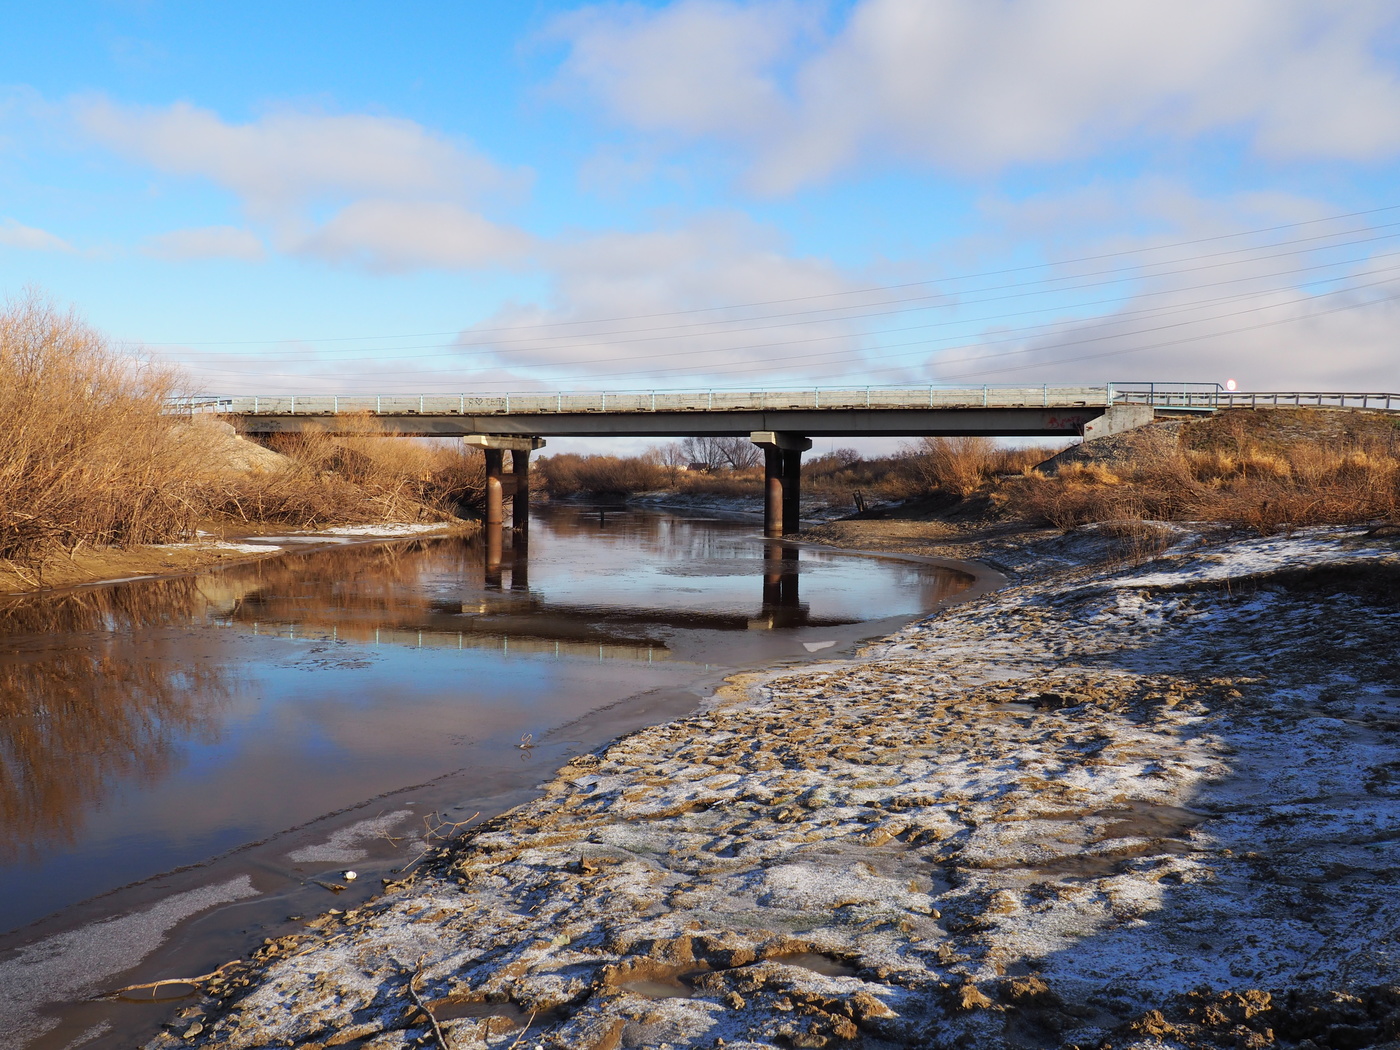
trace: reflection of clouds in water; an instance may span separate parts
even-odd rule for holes
[[[344,862],[360,860],[368,856],[368,851],[355,844],[368,840],[389,836],[393,828],[412,815],[411,810],[398,810],[387,814],[358,822],[335,831],[326,842],[300,848],[287,854],[288,859],[295,863]]]
[[[101,982],[136,965],[160,945],[167,931],[184,919],[214,906],[258,895],[249,877],[244,875],[231,880],[174,895],[149,908],[68,931],[19,949],[12,957],[0,963],[0,1032],[21,1045],[58,1025],[57,1019],[40,1016],[41,1004],[86,999],[103,990]]]

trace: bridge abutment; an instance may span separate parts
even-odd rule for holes
[[[750,440],[765,451],[765,535],[772,537],[794,533],[800,530],[800,474],[802,453],[813,446],[810,439],[792,433],[769,431],[755,431],[750,433]]]

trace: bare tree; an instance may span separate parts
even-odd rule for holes
[[[684,438],[681,445],[688,464],[697,464],[708,470],[715,470],[723,467],[726,461],[719,444],[723,439],[705,436]]]
[[[721,456],[731,469],[742,470],[756,467],[763,462],[763,451],[748,438],[735,436],[715,439],[719,442]]]
[[[645,454],[645,458],[665,469],[670,483],[673,487],[677,483],[680,470],[688,466],[691,460],[683,441],[676,441],[650,447]]]

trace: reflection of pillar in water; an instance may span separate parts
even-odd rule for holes
[[[762,600],[765,607],[780,605],[782,593],[783,568],[782,561],[782,545],[778,543],[764,543],[764,567]]]
[[[511,591],[528,591],[529,587],[528,576],[528,566],[529,562],[528,551],[529,543],[527,530],[522,530],[513,534],[512,543],[511,576]]]
[[[529,511],[529,470],[530,448],[513,448],[511,452],[515,486],[513,498],[513,506],[512,527],[515,532],[523,534],[528,531]]]
[[[497,590],[501,589],[502,577],[503,525],[498,521],[494,523],[489,522],[484,526],[485,552],[485,585],[488,589]]]
[[[768,607],[796,608],[800,603],[798,563],[799,557],[799,548],[778,543],[765,543],[765,567],[763,589],[763,604]]]

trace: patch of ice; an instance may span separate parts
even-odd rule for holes
[[[832,647],[838,644],[834,639],[829,641],[811,642],[804,642],[803,646],[808,652],[813,653]]]
[[[287,854],[288,859],[296,863],[346,862],[362,860],[369,854],[355,843],[386,836],[392,829],[413,813],[409,810],[399,810],[352,824],[337,830],[325,842],[299,848]]]
[[[420,523],[393,523],[370,525],[341,526],[320,530],[323,535],[376,537],[383,536],[407,536],[440,530],[445,527],[445,523],[440,522]]]
[[[101,981],[133,967],[160,945],[169,930],[184,919],[214,906],[258,895],[249,877],[245,875],[228,881],[173,895],[144,910],[98,922],[24,946],[0,963],[0,1029],[14,1045],[22,1045],[55,1027],[57,1019],[41,1015],[44,1005],[87,999],[101,990]]]

